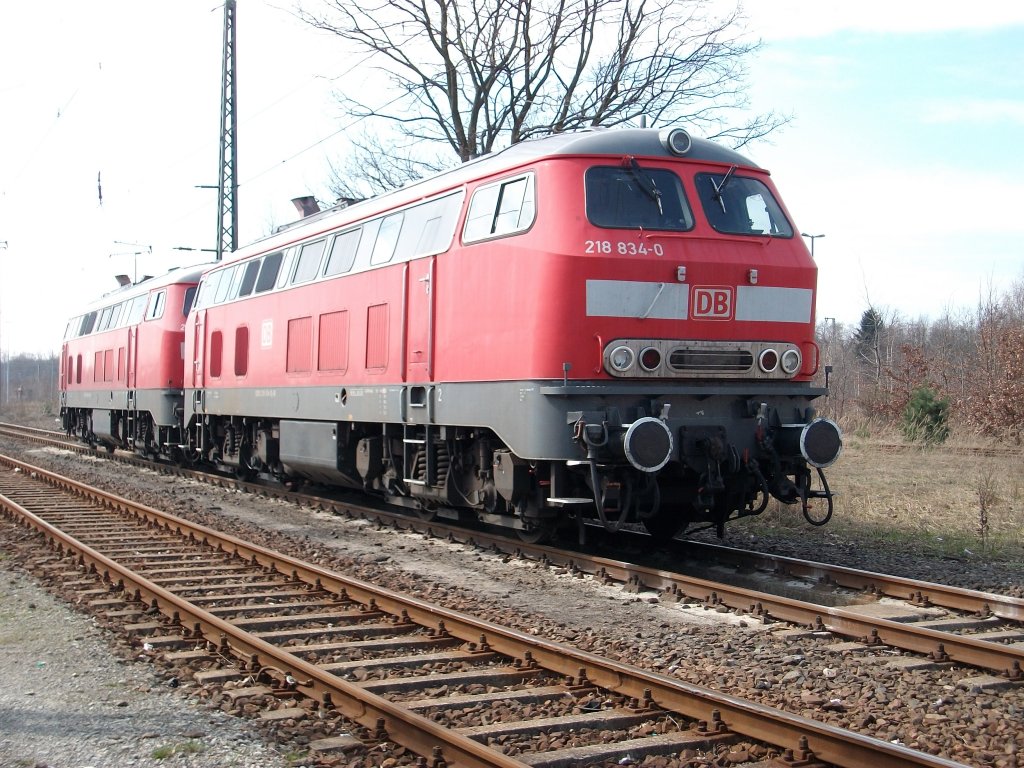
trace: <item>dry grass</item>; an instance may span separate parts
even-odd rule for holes
[[[826,474],[831,489],[837,494],[834,517],[826,527],[809,530],[798,508],[772,503],[761,517],[753,521],[752,529],[790,530],[796,535],[813,537],[834,535],[866,543],[884,543],[953,556],[980,555],[1024,562],[1024,452],[1001,447],[987,455],[981,449],[995,447],[955,442],[934,449],[907,444],[890,436],[869,438],[847,435],[842,457]]]

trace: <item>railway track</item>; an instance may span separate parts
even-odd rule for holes
[[[441,520],[426,521],[377,506],[296,493],[216,475],[155,465],[163,470],[221,485],[283,498],[350,517],[362,517],[399,530],[411,530],[522,559],[620,584],[633,593],[657,595],[661,601],[681,602],[695,610],[730,610],[766,624],[781,621],[813,633],[831,633],[851,642],[849,649],[892,648],[919,654],[925,664],[962,664],[989,673],[971,682],[980,686],[997,687],[1007,682],[1024,682],[1024,603],[1023,599],[837,566],[687,541],[674,541],[666,556],[642,556],[649,561],[699,562],[699,576],[602,555],[600,548],[568,550],[524,543],[499,534],[446,524]],[[0,424],[2,431],[61,446],[70,445],[64,435]],[[636,554],[650,549],[647,535],[622,533],[618,540]],[[120,460],[152,467],[153,463],[119,453]],[[708,578],[710,562],[722,566],[713,570],[716,580]],[[69,443],[74,450],[91,450],[79,444]]]
[[[359,724],[369,741],[396,743],[438,765],[497,766],[611,765],[637,754],[685,754],[754,740],[775,747],[778,765],[959,765],[942,759],[632,667],[370,585],[75,483],[40,469],[4,457],[0,486],[5,514],[49,537],[53,548],[40,564],[80,588],[78,595],[119,616],[154,649],[174,649],[169,658],[197,666],[196,678],[207,684],[221,684],[236,698],[269,694],[284,717],[339,718]],[[82,578],[82,568],[98,577],[104,586],[91,588]]]

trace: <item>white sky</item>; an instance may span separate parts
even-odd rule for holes
[[[876,307],[910,318],[973,310],[981,293],[1024,276],[1024,151],[1024,3],[1005,0],[974,4],[967,13],[960,2],[862,0],[856,7],[820,0],[747,0],[750,30],[765,46],[749,64],[754,109],[780,111],[793,117],[785,130],[743,151],[772,172],[800,230],[826,236],[814,245],[820,272],[818,315],[854,325],[870,300]],[[158,274],[173,266],[204,261],[209,255],[174,248],[214,248],[218,231],[215,190],[195,188],[217,182],[223,10],[213,0],[158,3],[153,0],[52,0],[48,4],[3,3],[0,18],[0,242],[0,347],[6,354],[57,352],[67,315],[114,286],[113,274]],[[330,95],[335,88],[366,90],[358,60],[341,49],[337,39],[315,31],[290,16],[291,0],[240,0],[237,16],[240,244],[296,217],[290,198],[311,193],[327,199],[328,160],[338,163],[345,151],[344,129],[351,126]],[[96,174],[101,174],[103,202],[99,203]]]

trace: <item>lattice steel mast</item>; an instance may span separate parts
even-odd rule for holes
[[[238,212],[237,207],[237,148],[236,143],[237,125],[236,102],[236,0],[225,0],[221,105],[220,151],[218,194],[218,231],[216,261],[222,260],[225,251],[229,253],[237,249]]]

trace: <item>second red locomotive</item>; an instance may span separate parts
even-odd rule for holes
[[[816,417],[813,402],[827,391],[811,383],[819,362],[814,337],[816,268],[768,174],[738,153],[674,129],[600,129],[528,141],[371,200],[314,214],[236,252],[231,261],[206,270],[185,326],[181,439],[170,432],[159,450],[287,481],[304,480],[367,490],[430,515],[450,510],[539,539],[568,519],[613,530],[639,523],[659,537],[697,525],[723,526],[728,519],[761,512],[770,497],[808,509],[818,499],[831,515],[832,497],[822,472],[842,450],[836,424]],[[103,441],[115,433],[92,417],[93,431]]]

